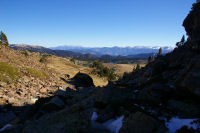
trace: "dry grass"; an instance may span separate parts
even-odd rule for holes
[[[96,86],[102,86],[107,85],[107,80],[101,78],[94,75],[90,74],[92,70],[91,68],[85,67],[78,65],[75,64],[69,61],[69,59],[67,58],[58,57],[53,55],[47,57],[47,62],[43,63],[39,62],[40,58],[41,60],[42,55],[38,53],[29,53],[25,57],[25,55],[18,51],[13,50],[7,47],[1,46],[0,44],[0,58],[1,62],[4,62],[4,64],[0,64],[0,80],[3,81],[1,80],[7,81],[8,79],[11,80],[15,79],[16,75],[21,75],[18,77],[27,76],[27,72],[31,77],[41,78],[48,77],[46,76],[53,77],[57,77],[59,80],[59,77],[64,77],[65,74],[69,74],[71,78],[72,77],[80,71],[81,72],[89,74],[93,79]],[[18,73],[15,72],[18,70]]]
[[[19,78],[19,70],[15,67],[9,64],[4,62],[0,62],[0,80],[5,81],[3,82],[7,82],[10,80],[8,79],[15,80]]]
[[[47,78],[48,76],[44,71],[38,70],[31,68],[26,68],[26,70],[32,77],[39,78]]]
[[[64,77],[65,74],[69,74],[71,78],[72,77],[73,77],[79,72],[85,73],[90,75],[93,79],[95,85],[98,86],[103,86],[107,85],[107,79],[104,79],[91,74],[92,69],[87,67],[82,67],[84,66],[77,65],[70,61],[68,60],[70,59],[55,56],[51,56],[47,58],[47,63],[46,65],[47,67],[52,69],[59,73]]]
[[[138,65],[136,64],[114,64],[104,63],[103,65],[106,67],[111,68],[115,68],[117,76],[118,75],[123,76],[124,72],[132,72],[133,71],[133,67],[134,68]],[[147,64],[140,64],[141,67],[143,67]]]

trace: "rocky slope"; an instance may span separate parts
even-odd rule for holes
[[[59,74],[47,68],[44,63],[40,63],[37,59],[31,56],[25,55],[2,45],[0,45],[0,78],[0,105],[9,104],[13,105],[14,106],[22,106],[28,104],[34,103],[38,98],[50,96],[60,87],[65,86],[64,83],[60,82],[59,75],[58,77]]]
[[[83,74],[80,74],[71,79],[71,83],[76,83],[76,90],[69,88],[57,92],[55,96],[39,99],[35,105],[20,107],[16,108],[12,107],[4,107],[4,116],[13,116],[3,124],[10,123],[1,128],[0,132],[5,128],[4,132],[19,132],[30,133],[41,132],[43,133],[48,132],[87,133],[93,132],[98,133],[107,133],[111,132],[118,133],[161,133],[166,132],[175,133],[173,132],[183,133],[187,132],[196,133],[200,132],[200,82],[200,58],[199,49],[200,43],[199,38],[200,34],[199,30],[200,22],[200,2],[194,5],[192,10],[185,20],[183,24],[189,36],[188,40],[184,45],[177,48],[172,52],[164,56],[160,56],[146,66],[146,67],[124,76],[122,79],[116,82],[111,82],[104,88],[94,87],[91,78]],[[8,114],[12,111],[15,110],[14,114]],[[89,83],[83,81],[90,81]]]
[[[25,51],[21,52],[13,50],[0,44],[0,101],[0,105],[9,104],[16,106],[22,106],[28,104],[33,104],[39,98],[51,96],[60,88],[65,88],[69,86],[74,89],[73,85],[66,84],[65,80],[73,76],[80,71],[86,73],[90,73],[92,70],[89,68],[74,64],[74,63],[69,61],[71,60],[67,58],[58,57],[53,55],[49,55],[31,52]],[[94,84],[97,86],[107,85],[107,80],[103,80],[94,75],[91,75],[94,80]],[[66,73],[70,77],[65,77]]]

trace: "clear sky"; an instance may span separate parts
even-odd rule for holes
[[[94,47],[109,46],[174,46],[175,42],[179,41],[185,32],[182,26],[182,22],[189,12],[193,4],[197,0],[0,0],[0,30],[6,33],[10,43],[21,43],[35,45],[40,45],[48,47],[62,45],[77,45]]]

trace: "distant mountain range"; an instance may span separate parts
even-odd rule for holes
[[[110,59],[121,59],[140,58],[147,58],[150,56],[155,55],[160,47],[110,47],[94,48],[78,47],[64,46],[53,48],[46,48],[41,46],[37,46],[22,44],[12,44],[11,43],[10,48],[17,50],[29,50],[35,52],[45,53],[59,56],[64,57],[70,57],[79,59],[90,60],[101,59],[105,60]],[[163,54],[170,52],[174,49],[170,47],[162,47],[163,51]]]
[[[116,47],[118,46],[112,47],[91,47],[93,48],[88,47],[72,46],[60,46],[56,47],[50,47],[50,49],[57,50],[69,50],[71,51],[80,53],[85,54],[87,53],[92,54],[99,57],[100,56],[104,55],[119,56],[126,56],[142,54],[157,53],[160,47],[152,47],[144,46],[126,47]],[[167,53],[172,51],[175,48],[171,47],[162,47],[163,53]]]
[[[15,50],[27,50],[35,52],[44,53],[50,54],[63,57],[69,57],[81,59],[96,59],[96,56],[95,56],[91,54],[84,54],[80,53],[67,50],[54,50],[40,46],[36,46],[23,44],[11,44],[9,47]]]

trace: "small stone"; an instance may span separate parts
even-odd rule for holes
[[[40,88],[40,92],[44,94],[48,92],[47,91],[46,88],[42,88],[41,90]]]
[[[7,85],[8,84],[4,82],[0,82],[0,87],[6,87]]]

